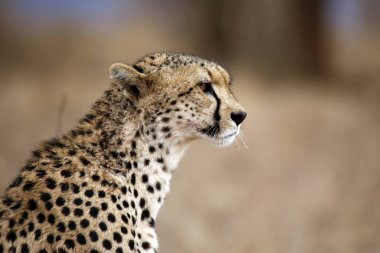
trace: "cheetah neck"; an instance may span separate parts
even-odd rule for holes
[[[96,103],[91,112],[83,118],[77,128],[69,133],[70,138],[73,138],[77,147],[87,154],[86,158],[92,161],[101,168],[109,172],[120,182],[129,188],[132,194],[145,201],[143,208],[149,211],[150,217],[155,218],[168,191],[173,171],[177,166],[186,149],[187,143],[182,141],[178,141],[175,135],[169,137],[167,131],[161,132],[152,125],[147,126],[143,120],[142,113],[131,101],[119,99],[113,97],[113,103],[109,103],[110,99],[106,92],[104,97]],[[155,134],[151,134],[152,130]]]

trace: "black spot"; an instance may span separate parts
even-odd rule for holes
[[[148,181],[148,175],[144,174],[142,177],[142,181],[143,183],[147,183]]]
[[[145,159],[144,161],[144,165],[147,166],[150,164],[150,160],[149,159]]]
[[[34,157],[41,158],[41,151],[37,150],[33,151],[32,150],[32,154]]]
[[[40,197],[40,201],[41,200],[45,202],[50,200],[51,199],[51,195],[49,193],[43,192],[42,192]]]
[[[90,178],[92,178],[92,180],[96,182],[100,180],[100,176],[98,175],[94,175]]]
[[[155,151],[155,147],[153,146],[149,146],[149,151],[150,153],[154,153]]]
[[[35,183],[35,182],[30,181],[26,181],[23,187],[23,191],[29,191],[34,187]]]
[[[13,228],[15,224],[15,220],[14,219],[10,219],[9,222],[9,227],[12,228]]]
[[[52,139],[47,141],[46,144],[53,147],[57,147],[62,148],[66,146],[61,142],[61,141],[56,138],[54,138]]]
[[[56,187],[56,181],[51,178],[49,178],[45,180],[45,184],[47,188],[51,189],[55,189]]]
[[[156,184],[156,188],[159,192],[161,189],[161,185],[158,181]]]
[[[86,239],[83,234],[81,234],[81,233],[77,235],[77,242],[82,245],[85,245],[86,243]]]
[[[45,215],[41,213],[40,212],[37,216],[37,219],[39,223],[43,223],[46,219]]]
[[[91,241],[94,242],[98,241],[99,238],[97,233],[94,231],[90,231],[89,236]]]
[[[108,221],[112,222],[113,224],[116,220],[115,216],[111,213],[109,213],[107,217]]]
[[[154,188],[150,185],[147,186],[147,191],[151,193],[154,193]]]
[[[121,243],[122,241],[122,237],[120,233],[116,232],[114,232],[113,235],[114,242],[115,240],[117,243]]]
[[[47,174],[45,170],[39,169],[40,170],[36,170],[36,175],[38,178],[42,178],[43,177],[47,175],[45,174]]]
[[[98,197],[100,198],[104,198],[106,194],[105,193],[103,190],[100,190],[98,193]]]
[[[19,235],[24,238],[26,238],[27,234],[27,233],[24,229],[20,231]]]
[[[102,244],[105,249],[110,250],[112,247],[112,245],[110,241],[106,239],[105,241],[104,239]]]
[[[66,178],[71,177],[72,176],[72,172],[69,170],[63,170],[60,172],[61,176],[62,176]]]
[[[155,227],[155,220],[153,218],[149,218],[148,221],[148,222],[150,226],[151,227]]]
[[[45,206],[46,210],[50,211],[53,207],[53,206],[52,202],[49,201],[45,203]]]
[[[124,234],[128,234],[128,229],[124,226],[121,227],[121,232]]]
[[[70,222],[69,220],[68,226],[70,230],[75,230],[76,228],[76,223],[75,222],[71,220]]]
[[[134,250],[135,245],[134,240],[129,240],[128,245],[131,250]]]
[[[51,244],[54,242],[54,235],[50,234],[49,234],[46,239],[47,239],[47,242]]]
[[[30,222],[28,225],[28,231],[31,232],[33,231],[35,227],[33,222]]]
[[[78,153],[74,150],[73,149],[69,150],[68,154],[71,156],[77,155],[75,154]]]
[[[83,210],[79,208],[75,208],[77,209],[74,209],[74,215],[78,217],[79,217],[83,216]]]
[[[66,206],[62,208],[61,213],[66,216],[68,216],[70,213],[70,209]]]
[[[101,204],[101,209],[104,211],[108,209],[108,204],[104,202],[104,203]]]
[[[37,229],[35,232],[35,240],[39,240],[41,235],[41,229]]]
[[[150,249],[150,243],[145,241],[142,243],[142,248],[146,250],[149,249]]]
[[[69,249],[73,249],[75,246],[75,242],[73,240],[69,239],[66,239],[64,243],[68,250]]]
[[[82,163],[82,164],[86,166],[90,164],[89,160],[82,156],[79,158]]]
[[[28,209],[31,211],[33,211],[37,209],[37,203],[34,199],[30,199],[28,202]]]
[[[18,201],[12,206],[11,207],[12,210],[16,210],[20,208],[21,207],[21,203],[22,202]]]
[[[131,176],[131,184],[134,185],[135,185],[136,179],[134,172]]]
[[[148,209],[144,209],[141,215],[141,220],[144,220],[150,217],[150,213]]]
[[[162,132],[166,133],[169,132],[170,132],[170,127],[165,126],[165,127],[162,128]]]
[[[69,190],[69,184],[67,183],[61,183],[60,188],[61,186],[61,192],[65,192]]]
[[[88,198],[90,198],[94,195],[94,191],[92,190],[87,190],[86,189],[85,194]]]
[[[122,188],[121,186],[122,193],[125,194],[127,193],[127,188],[128,187],[124,186]]]
[[[63,197],[58,197],[55,202],[55,204],[59,206],[63,206],[65,203],[65,199],[61,198]]]
[[[21,249],[21,253],[29,253],[29,248],[27,244],[25,242],[23,245],[22,243]]]
[[[16,177],[14,181],[13,181],[9,187],[12,188],[17,187],[21,185],[23,181],[23,177],[19,176],[17,177]]]
[[[119,246],[116,250],[116,253],[123,253],[123,249],[120,247]]]
[[[65,224],[63,222],[59,222],[57,225],[57,230],[61,232],[65,232],[66,228]]]
[[[80,192],[80,188],[77,184],[73,184],[72,182],[71,186],[73,193],[77,194]]]
[[[7,235],[6,237],[7,241],[9,241],[14,242],[17,238],[17,236],[14,231],[10,231]]]
[[[128,224],[128,218],[123,214],[121,217],[123,222],[127,224]]]
[[[60,168],[62,165],[63,164],[59,162],[52,165],[54,166],[52,167],[56,168]]]
[[[83,202],[83,200],[79,198],[75,198],[77,199],[74,199],[73,203],[78,206],[82,204]]]
[[[48,217],[48,219],[47,219],[49,223],[53,225],[55,222],[55,216],[53,214],[49,214]]]
[[[107,226],[104,222],[100,222],[99,224],[99,228],[103,231],[106,231],[107,230]]]
[[[118,159],[118,153],[114,151],[111,151],[110,153],[112,157],[116,159],[117,157]]]
[[[142,198],[141,197],[140,202],[139,204],[141,208],[144,208],[145,204],[146,203],[144,198]]]
[[[126,162],[125,161],[124,165],[127,169],[131,169],[132,167],[132,165],[130,161]]]
[[[87,228],[89,225],[90,224],[88,219],[85,219],[81,220],[80,224],[82,228]]]

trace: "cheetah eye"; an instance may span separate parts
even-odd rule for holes
[[[202,90],[204,93],[212,93],[213,89],[211,83],[209,82],[200,82],[199,84],[198,82],[198,85]]]

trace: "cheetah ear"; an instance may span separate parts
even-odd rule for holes
[[[130,66],[126,64],[120,63],[116,63],[111,65],[109,69],[110,77],[113,81],[120,83],[126,88],[129,93],[136,97],[140,97],[142,94],[146,93],[148,87],[147,86],[145,78],[146,78],[146,74],[142,73],[144,71],[140,67],[134,66]]]

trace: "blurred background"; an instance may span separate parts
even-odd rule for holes
[[[120,61],[131,63],[146,54],[157,51],[179,51],[193,54],[219,62],[231,72],[234,79],[233,91],[248,112],[248,117],[242,128],[242,139],[229,148],[219,149],[201,141],[193,144],[174,175],[172,189],[160,213],[157,225],[161,252],[209,253],[239,253],[380,252],[380,2],[375,0],[238,0],[232,1],[222,0],[106,1],[102,0],[80,1],[17,0],[0,2],[0,186],[1,193],[23,165],[33,147],[40,142],[70,129],[109,85],[108,68],[110,64]]]

